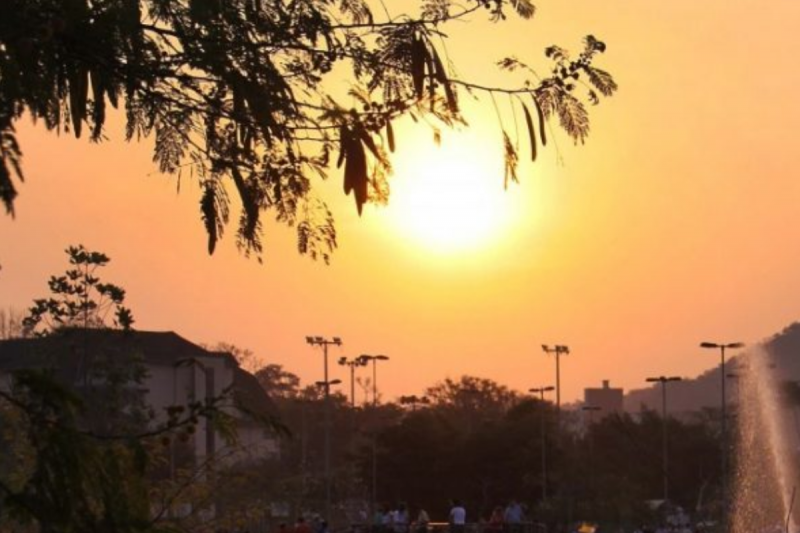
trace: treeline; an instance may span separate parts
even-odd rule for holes
[[[514,498],[526,504],[530,520],[554,524],[585,520],[630,524],[654,518],[647,501],[663,499],[662,420],[657,412],[599,416],[590,424],[586,412],[563,410],[558,414],[553,403],[517,393],[490,380],[466,376],[456,380],[448,379],[429,388],[423,397],[403,397],[399,401],[353,407],[346,395],[331,393],[331,440],[334,475],[333,497],[336,509],[349,520],[358,520],[357,508],[372,501],[373,471],[378,505],[405,501],[412,509],[425,508],[434,520],[446,520],[450,498],[465,501],[470,521],[487,520],[493,508]],[[300,388],[298,378],[275,364],[255,373],[273,399],[290,436],[283,440],[281,459],[271,466],[275,495],[291,501],[293,509],[321,508],[324,497],[324,391],[316,387]],[[715,516],[719,502],[720,466],[719,420],[713,411],[704,411],[691,420],[667,419],[670,501],[699,516]]]

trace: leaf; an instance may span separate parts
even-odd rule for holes
[[[86,118],[86,108],[88,92],[88,69],[81,63],[77,63],[70,68],[68,73],[69,81],[69,86],[70,108],[72,123],[76,138],[80,138],[81,134],[83,120]]]
[[[214,253],[216,244],[218,239],[218,234],[217,229],[220,222],[216,202],[216,189],[209,183],[204,184],[204,191],[201,200],[201,210],[203,219],[208,236],[208,251],[209,255]]]
[[[105,90],[106,84],[98,68],[91,72],[91,78],[93,102],[93,121],[92,140],[96,141],[100,138],[105,119]]]
[[[618,88],[618,86],[611,75],[605,71],[588,65],[584,67],[590,83],[605,96],[611,96]]]
[[[535,94],[532,94],[532,99],[537,112],[538,117],[539,121],[539,128],[541,137],[542,145],[545,146],[547,145],[547,141],[545,127],[545,118],[542,110],[537,99]]]
[[[5,206],[6,212],[13,217],[14,215],[14,200],[17,196],[17,192],[14,186],[7,166],[4,160],[0,160],[0,198]]]
[[[530,113],[527,107],[523,103],[522,105],[525,117],[530,141],[531,145],[531,160],[535,162],[537,155],[537,151],[536,138],[534,126],[532,118]]]
[[[518,183],[517,169],[518,165],[518,155],[505,129],[503,132],[504,142],[504,187],[507,188],[510,179],[513,183]]]
[[[576,144],[579,142],[584,143],[589,131],[589,120],[588,113],[583,105],[577,98],[566,92],[562,92],[559,101],[557,108],[561,125],[573,139]]]
[[[238,167],[234,164],[231,168],[231,174],[242,202],[243,212],[243,217],[242,232],[245,238],[251,240],[256,238],[256,231],[259,221],[259,205],[255,195],[252,193],[251,189],[245,181]]]
[[[534,5],[528,0],[510,0],[510,2],[514,8],[518,15],[524,19],[529,19],[533,17],[536,9]]]

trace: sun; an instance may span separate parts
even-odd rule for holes
[[[513,192],[503,189],[502,160],[492,144],[482,144],[472,139],[460,139],[450,138],[451,142],[441,146],[417,143],[412,152],[396,162],[394,175],[390,178],[391,195],[386,214],[401,237],[432,252],[443,253],[466,252],[484,248],[501,240],[514,215]]]

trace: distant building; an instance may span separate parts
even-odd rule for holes
[[[592,416],[594,421],[598,421],[612,414],[621,414],[623,411],[623,400],[624,396],[622,388],[611,388],[609,380],[602,380],[602,388],[588,388],[584,389],[584,405],[590,407],[600,407]]]
[[[38,367],[52,369],[59,380],[80,393],[88,387],[97,387],[98,383],[89,370],[95,365],[107,365],[115,360],[135,358],[144,369],[145,376],[137,393],[155,414],[151,424],[158,425],[167,419],[167,408],[223,396],[229,399],[221,408],[235,419],[241,451],[228,449],[222,436],[204,419],[198,419],[196,430],[187,444],[190,456],[198,462],[213,454],[223,452],[225,462],[233,463],[275,456],[278,452],[278,442],[258,420],[275,414],[274,406],[254,376],[240,368],[232,354],[209,351],[171,332],[124,331],[104,329],[69,329],[48,337],[5,340],[0,342],[0,389],[9,390],[11,371]]]

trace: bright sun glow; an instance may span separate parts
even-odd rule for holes
[[[505,231],[509,228],[514,210],[511,205],[513,192],[503,189],[502,162],[493,151],[468,140],[449,139],[450,143],[437,147],[431,144],[416,146],[413,154],[397,162],[394,175],[390,180],[392,191],[387,213],[392,223],[402,234],[431,251],[446,253],[469,251],[487,247],[494,242],[501,240]]]

